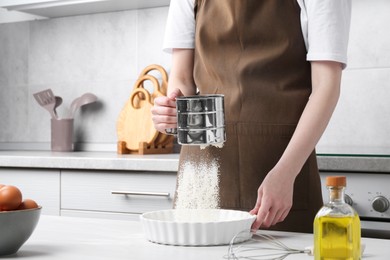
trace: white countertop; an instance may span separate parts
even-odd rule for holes
[[[136,221],[132,221],[63,217],[42,215],[37,227],[32,235],[29,239],[21,248],[16,255],[0,258],[5,259],[23,258],[31,260],[42,260],[46,259],[59,260],[79,259],[88,260],[110,259],[115,260],[148,260],[153,259],[180,260],[184,259],[189,260],[209,260],[223,259],[227,252],[229,246],[189,247],[161,245],[149,242],[144,236],[140,223]],[[383,260],[388,259],[390,252],[390,240],[361,238],[366,247],[363,257],[372,260]],[[308,234],[281,232],[266,232],[271,234],[290,247],[302,248],[312,245],[312,235]],[[298,259],[302,260],[307,259],[314,259],[314,257],[303,254],[291,255],[285,259],[291,260]]]
[[[145,155],[129,154],[121,155],[114,152],[62,152],[40,151],[0,151],[0,167],[45,168],[70,169],[112,170],[124,170],[147,171],[169,171],[176,172],[178,168],[178,154],[159,154]]]
[[[62,152],[40,151],[28,151],[0,150],[0,167],[42,168],[71,169],[100,170],[140,171],[171,172],[176,172],[178,168],[179,158],[179,154],[175,153],[171,154],[159,154],[143,155],[131,154],[121,155],[114,152]],[[359,155],[327,154],[318,154],[318,168],[323,171],[339,171],[362,172],[390,172],[390,157],[382,155]]]

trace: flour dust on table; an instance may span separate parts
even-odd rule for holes
[[[178,209],[214,209],[219,207],[219,166],[218,161],[214,160],[210,162],[198,164],[190,161],[184,163],[179,170],[178,179],[178,184],[175,208]]]

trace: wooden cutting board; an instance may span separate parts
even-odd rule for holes
[[[160,85],[158,81],[154,76],[148,75],[144,75],[140,77],[139,77],[134,86],[134,89],[138,88],[142,88],[145,89],[144,84],[145,81],[149,81],[151,82],[153,86],[153,90],[151,94],[150,92],[151,98],[151,103],[154,104],[154,99],[160,96],[165,96],[166,94],[162,92],[161,93]],[[138,102],[138,98],[143,98],[143,97],[142,93],[138,93],[136,97],[134,99],[134,104],[137,104]]]
[[[135,151],[139,149],[140,142],[144,142],[149,145],[153,144],[159,133],[154,127],[152,119],[151,109],[153,106],[149,92],[143,88],[135,88],[132,93],[129,99],[122,110],[117,121],[117,135],[119,141],[124,141],[127,149]],[[134,102],[137,97],[137,104]]]
[[[135,88],[144,88],[144,81],[151,81],[153,85],[153,92],[151,93],[152,101],[154,105],[154,99],[161,96],[166,96],[167,93],[168,77],[167,73],[164,68],[159,65],[154,64],[145,68],[141,73],[135,85]],[[162,145],[160,146],[165,146],[168,144],[173,142],[175,136],[172,136],[159,132],[155,140],[154,145],[157,146]],[[147,74],[155,70],[159,71],[162,77],[162,81],[160,85],[158,80],[154,76]]]
[[[161,85],[158,86],[156,94],[155,96],[155,93],[152,93],[152,101],[155,97],[159,96],[157,94],[167,95],[168,83],[168,75],[165,69],[161,66],[156,64],[153,64],[148,66],[140,73],[139,78],[141,78],[146,75],[152,71],[157,71],[161,74],[162,80]]]

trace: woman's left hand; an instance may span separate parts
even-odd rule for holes
[[[283,172],[274,168],[269,172],[259,188],[258,191],[257,201],[255,207],[250,212],[250,214],[257,215],[256,221],[252,224],[252,229],[256,230],[262,227],[269,227],[283,221],[288,214],[292,206],[294,179],[291,175],[287,175]]]
[[[340,91],[340,86],[342,67],[341,63],[329,61],[311,61],[312,81],[312,92],[294,133],[284,153],[276,165],[268,174],[258,189],[258,197],[255,207],[249,213],[258,215],[256,220],[251,227],[256,230],[262,226],[268,227],[284,220],[292,207],[293,189],[295,179],[323,133],[337,103]]]

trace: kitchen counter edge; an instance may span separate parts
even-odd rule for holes
[[[103,170],[138,171],[175,172],[178,170],[179,154],[175,153],[171,154],[155,154],[147,155],[129,154],[121,155],[114,152],[63,152],[63,153],[47,151],[0,151],[0,167],[23,168],[45,168],[68,169]],[[359,172],[390,172],[390,157],[354,156],[349,155],[347,156],[339,155],[335,156],[331,155],[318,155],[318,166],[321,171],[336,171]]]
[[[115,152],[62,152],[40,151],[0,151],[0,167],[31,168],[44,168],[67,169],[96,170],[140,171],[171,172],[177,171],[179,154],[153,154],[149,155],[127,154],[120,155]]]

